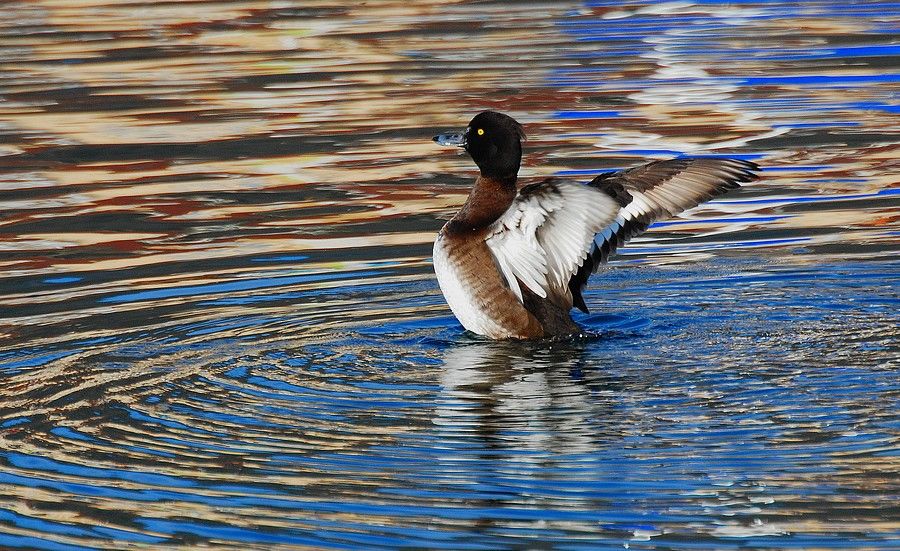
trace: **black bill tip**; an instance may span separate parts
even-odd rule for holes
[[[433,137],[433,141],[443,146],[450,146],[465,147],[466,142],[464,133],[443,133]]]

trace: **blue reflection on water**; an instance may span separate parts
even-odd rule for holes
[[[64,276],[60,277],[47,278],[43,280],[43,283],[50,284],[58,284],[75,283],[80,281],[84,278],[73,276]]]
[[[553,114],[554,118],[563,119],[584,119],[607,118],[619,117],[621,113],[617,111],[595,111],[559,111]]]
[[[144,472],[137,472],[118,469],[104,468],[98,468],[62,462],[42,457],[13,452],[7,452],[1,455],[9,465],[27,470],[65,475],[75,475],[79,477],[100,479],[119,480],[166,487],[184,488],[198,486],[195,481],[169,476]]]
[[[100,298],[99,302],[122,303],[144,301],[159,299],[196,296],[200,295],[262,289],[303,283],[331,281],[341,279],[378,275],[377,271],[359,271],[355,272],[331,273],[323,273],[311,275],[272,277],[253,279],[245,279],[234,281],[201,285],[195,285],[120,294]]]
[[[79,537],[95,537],[117,539],[124,541],[146,543],[163,543],[168,538],[152,536],[136,532],[100,526],[89,528],[83,528],[56,522],[46,521],[0,509],[0,522],[7,522],[15,526],[45,533]],[[18,538],[14,536],[0,534],[0,544],[22,546],[32,546],[44,549],[53,549],[52,543],[35,538]],[[76,546],[71,547],[55,547],[59,549],[88,549]]]
[[[11,357],[16,358],[16,357],[27,356],[22,359],[16,359],[12,361],[4,361],[0,362],[0,372],[13,373],[23,369],[40,367],[57,360],[73,356],[82,351],[81,349],[69,349],[61,351],[46,353],[40,353],[34,350],[25,350],[8,355],[4,359]]]

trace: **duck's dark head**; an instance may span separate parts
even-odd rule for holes
[[[522,153],[521,141],[526,137],[522,126],[512,118],[504,114],[492,111],[484,111],[473,118],[462,133],[448,133],[435,136],[433,140],[442,145],[454,145],[463,147],[477,164],[483,177],[506,178],[515,177],[519,169]]]

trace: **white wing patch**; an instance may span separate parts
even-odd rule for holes
[[[575,183],[559,183],[550,181],[523,189],[506,212],[493,224],[486,241],[509,287],[519,300],[523,300],[519,281],[539,297],[546,298],[550,294],[557,296],[568,296],[568,281],[578,269],[592,248],[594,236],[614,221],[620,208],[616,200],[600,190]]]

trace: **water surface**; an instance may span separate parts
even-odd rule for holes
[[[900,4],[884,2],[553,2],[323,2],[203,1],[158,3],[42,0],[5,3],[0,17],[0,547],[67,550],[215,546],[239,549],[310,548],[581,549],[896,548],[900,539],[900,403],[898,307],[900,220],[897,103]],[[591,281],[584,338],[550,343],[495,343],[464,334],[439,294],[429,259],[434,234],[465,198],[474,174],[470,160],[429,141],[486,108],[507,111],[527,126],[523,181],[554,175],[583,181],[602,171],[680,155],[720,155],[752,160],[764,166],[763,179],[675,219],[659,223]]]

